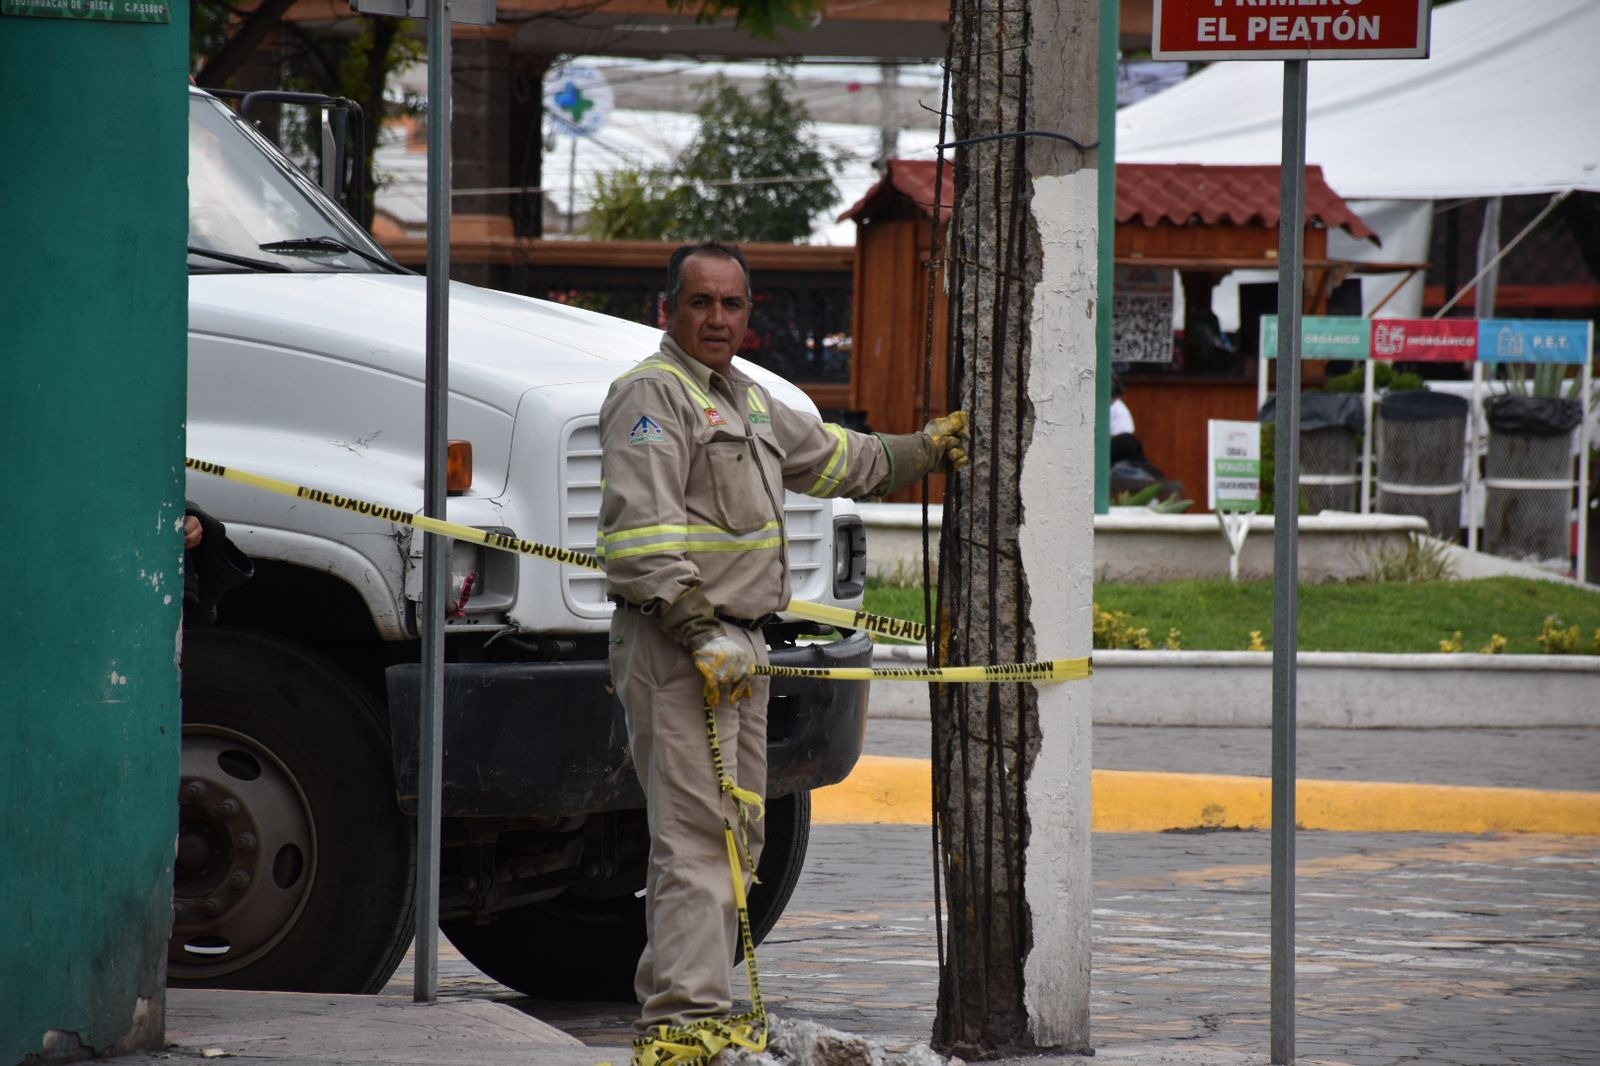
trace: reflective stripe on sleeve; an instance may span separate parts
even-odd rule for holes
[[[834,436],[836,441],[834,450],[827,464],[815,482],[804,494],[812,496],[825,496],[837,492],[841,487],[848,472],[849,446],[848,438],[844,429],[836,424],[825,423],[823,427]]]

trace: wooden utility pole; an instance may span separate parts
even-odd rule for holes
[[[940,547],[940,656],[951,663],[1002,662],[1089,655],[1091,627],[1097,276],[1097,157],[1091,146],[1098,141],[1100,0],[1022,0],[1000,7],[952,0],[951,94],[956,127],[955,209],[948,251],[953,406],[968,407],[975,423],[971,468],[947,491]],[[1039,1047],[1089,1051],[1090,881],[1090,681],[1049,685],[934,686],[933,754],[941,872],[949,913],[934,1039],[937,1047],[970,1058],[992,1057]]]

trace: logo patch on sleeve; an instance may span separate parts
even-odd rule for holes
[[[636,445],[664,441],[664,433],[660,425],[647,415],[642,415],[629,432],[629,445]]]
[[[704,409],[710,426],[720,426],[726,424],[726,420],[715,407],[708,407]]]

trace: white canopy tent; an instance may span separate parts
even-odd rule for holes
[[[1329,253],[1341,258],[1414,263],[1427,258],[1433,200],[1600,190],[1600,1],[1586,0],[1458,0],[1433,9],[1431,56],[1424,60],[1312,61],[1309,66],[1306,160],[1321,165],[1328,183],[1381,235],[1382,249],[1332,234]],[[1123,109],[1118,114],[1116,153],[1119,162],[1277,163],[1281,157],[1282,63],[1253,61],[1216,63],[1174,87]],[[1387,313],[1419,315],[1422,285],[1420,277],[1384,309]],[[1230,287],[1218,287],[1216,311],[1225,324],[1235,312]],[[1391,288],[1393,280],[1368,278],[1367,307]]]

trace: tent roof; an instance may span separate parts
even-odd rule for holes
[[[1118,162],[1116,178],[1116,221],[1153,227],[1163,222],[1182,226],[1198,220],[1201,224],[1277,227],[1281,192],[1280,165],[1215,166],[1191,164],[1131,164]],[[839,216],[839,220],[864,220],[902,196],[926,214],[931,213],[935,198],[935,161],[891,159],[887,175],[870,189],[861,200]],[[1305,216],[1329,229],[1342,228],[1354,238],[1377,240],[1376,235],[1325,181],[1320,167],[1308,166],[1306,178]],[[949,218],[954,183],[947,170],[940,191],[942,221]]]
[[[1307,161],[1323,166],[1329,184],[1350,199],[1431,199],[1541,193],[1575,189],[1600,192],[1600,125],[1594,111],[1600,90],[1600,4],[1592,0],[1458,0],[1432,10],[1431,57],[1424,60],[1328,60],[1309,63]],[[1216,63],[1182,83],[1119,111],[1116,136],[1117,162],[1271,163],[1281,160],[1282,63],[1241,61]]]

